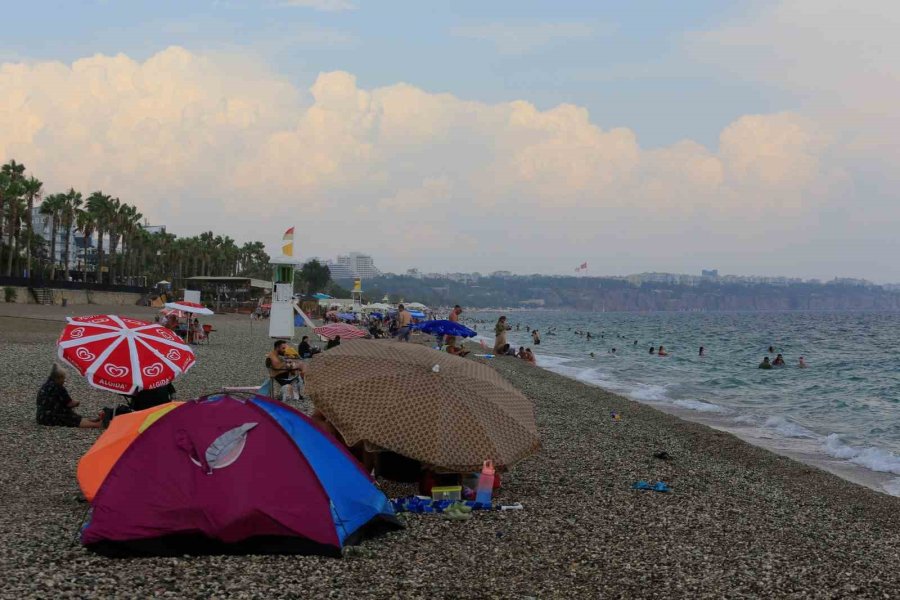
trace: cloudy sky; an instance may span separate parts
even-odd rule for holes
[[[285,226],[296,225],[299,254],[328,257],[354,249],[373,254],[382,269],[567,273],[586,260],[593,275],[720,268],[720,272],[814,277],[861,276],[881,282],[900,281],[900,35],[900,2],[827,0],[603,2],[322,0],[60,1],[3,2],[4,35],[0,39],[0,159],[23,161],[53,192],[72,186],[85,192],[100,189],[137,205],[150,221],[183,236],[210,229],[243,241],[260,238],[274,251]]]

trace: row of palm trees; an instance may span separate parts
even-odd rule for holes
[[[98,282],[118,283],[189,277],[199,275],[223,275],[267,278],[269,258],[261,242],[248,242],[239,247],[232,238],[208,231],[196,236],[179,238],[163,231],[149,232],[142,225],[143,216],[136,207],[101,191],[94,191],[86,197],[74,189],[44,196],[43,183],[32,175],[27,175],[24,164],[11,160],[0,167],[0,266],[6,276],[35,277],[34,266],[41,274],[48,269],[50,279],[92,278]],[[89,257],[86,250],[81,261],[72,260],[73,231],[79,231],[84,238],[96,239],[96,253]],[[35,206],[49,219],[49,242],[35,232],[32,214]],[[57,261],[57,240],[62,237],[61,260]],[[79,263],[79,269],[71,270],[73,262]]]

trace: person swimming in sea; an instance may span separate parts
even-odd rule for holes
[[[705,356],[705,350],[704,346],[700,346],[698,356],[702,357]]]
[[[771,353],[775,353],[775,349],[774,346],[770,345],[768,348],[768,352]]]
[[[651,346],[649,350],[649,354],[652,355],[654,355],[656,351],[655,348],[656,347]]]
[[[801,368],[807,368],[808,366],[806,362],[805,361],[803,356],[800,356],[799,358],[799,362],[798,367]]]
[[[664,357],[669,355],[668,354],[668,353],[664,347],[665,346],[660,345],[658,350],[656,355]]]
[[[776,357],[772,363],[772,366],[781,367],[785,366],[785,362],[783,358],[782,354],[778,353]]]
[[[772,365],[768,356],[765,356],[763,360],[759,365],[758,368],[761,369],[773,369]]]
[[[586,338],[587,340],[591,340],[592,338],[591,333],[589,332],[586,333]]]

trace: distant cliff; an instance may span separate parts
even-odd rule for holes
[[[401,298],[437,306],[457,303],[474,308],[542,306],[551,309],[568,308],[589,311],[772,311],[795,310],[900,310],[900,293],[874,285],[796,283],[785,285],[757,284],[722,284],[712,281],[691,285],[656,283],[644,283],[638,286],[618,278],[560,277],[539,276],[487,277],[473,283],[464,283],[441,279],[421,279],[404,276],[386,276],[364,282],[365,295],[377,301],[387,294],[394,302]]]

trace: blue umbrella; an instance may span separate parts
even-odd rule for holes
[[[316,293],[312,295],[314,296],[313,297],[320,300],[325,299],[332,299],[333,297],[327,294],[321,293]]]
[[[338,316],[341,320],[348,321],[355,321],[357,318],[355,314],[351,313],[339,313]]]
[[[433,335],[450,335],[458,337],[473,337],[478,334],[474,331],[456,322],[445,320],[430,320],[414,325],[413,328]]]

